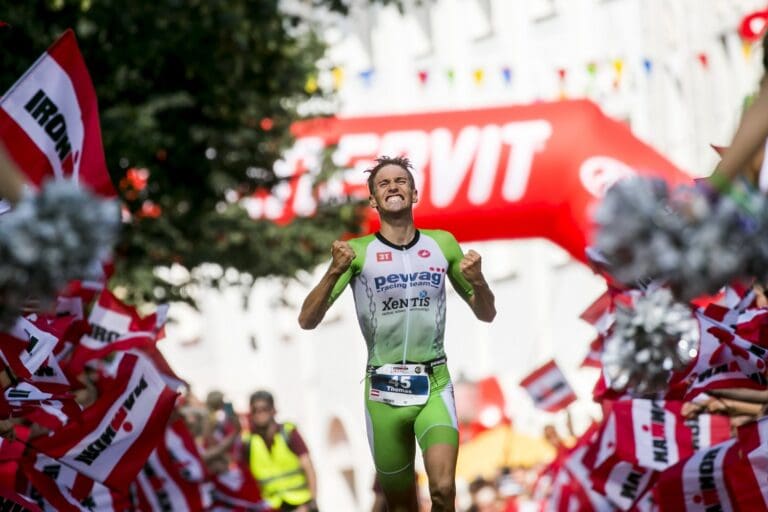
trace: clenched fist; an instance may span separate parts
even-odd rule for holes
[[[482,274],[481,265],[481,257],[475,250],[469,250],[464,256],[460,264],[460,270],[467,280],[472,284],[478,284],[484,282],[484,278]]]
[[[346,271],[350,266],[355,256],[355,252],[347,241],[333,241],[331,250],[332,254],[331,272],[339,273],[340,274]]]

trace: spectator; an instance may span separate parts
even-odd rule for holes
[[[204,452],[203,457],[207,464],[212,460],[224,455],[228,465],[240,456],[241,450],[240,440],[241,434],[241,427],[240,422],[230,402],[225,402],[223,393],[219,391],[211,391],[206,398],[207,417],[204,424],[203,437]]]
[[[305,443],[294,424],[290,423],[279,424],[275,419],[276,411],[272,394],[266,391],[257,391],[250,397],[250,410],[251,434],[248,438],[243,451],[252,473],[260,485],[264,499],[276,510],[283,512],[309,512],[316,511],[316,481],[315,472]]]

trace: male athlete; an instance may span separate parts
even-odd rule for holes
[[[304,301],[299,319],[302,329],[313,329],[320,323],[331,304],[351,281],[360,326],[368,348],[368,368],[365,390],[368,436],[379,481],[391,512],[418,512],[414,467],[415,437],[422,450],[434,511],[454,511],[456,462],[458,451],[458,432],[452,386],[447,368],[443,344],[445,321],[445,282],[446,276],[480,320],[491,322],[495,316],[494,297],[482,274],[480,255],[473,251],[463,254],[455,238],[448,232],[436,230],[416,230],[411,207],[419,200],[408,159],[381,157],[368,173],[369,205],[378,210],[382,226],[378,233],[343,242],[335,241],[332,246],[332,261],[326,273]]]

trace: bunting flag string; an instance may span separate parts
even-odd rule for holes
[[[594,91],[602,76],[610,76],[610,84],[615,89],[620,88],[625,82],[628,73],[636,69],[649,76],[653,73],[656,64],[650,56],[641,56],[635,66],[631,60],[624,57],[617,57],[601,60],[591,60],[581,65],[566,67],[555,67],[554,72],[559,99],[567,99],[567,85],[574,77],[574,83],[580,82],[579,75],[585,78],[581,81],[586,83],[583,95],[590,96]],[[477,87],[496,84],[505,87],[513,86],[514,68],[507,64],[498,66],[473,67],[463,73],[452,67],[443,68],[421,67],[416,70],[414,79],[421,88],[441,84],[453,87],[460,83],[462,78]],[[354,83],[367,91],[379,85],[381,74],[373,67],[351,71],[339,65],[330,69],[308,76],[305,85],[305,91],[311,95],[322,89],[326,92],[337,92]],[[703,50],[691,55],[691,59],[695,59],[704,71],[709,71],[711,67],[711,55]],[[752,58],[752,43],[744,39],[742,47],[745,59]],[[357,80],[350,80],[346,77],[353,77]]]
[[[594,93],[598,78],[604,73],[611,75],[610,85],[615,89],[619,89],[625,83],[627,73],[637,69],[650,76],[657,64],[651,56],[641,56],[638,63],[640,67],[635,67],[635,59],[624,56],[615,56],[610,58],[598,59],[568,67],[555,67],[558,78],[558,96],[561,100],[566,98],[565,82],[585,72],[587,77],[584,95],[589,96]],[[418,68],[415,72],[414,80],[423,88],[442,82],[434,78],[439,78],[450,87],[462,82],[463,76],[470,83],[478,87],[498,83],[507,88],[513,84],[514,69],[508,64],[475,67],[464,71],[451,67],[440,70],[429,66]],[[339,64],[307,77],[305,87],[306,93],[313,94],[322,89],[326,92],[339,91],[353,82],[367,90],[376,86],[379,75],[373,67],[357,70],[349,70]],[[753,45],[760,41],[768,28],[768,9],[750,13],[743,18],[736,31],[742,42],[742,51],[744,58],[748,60],[753,57]],[[705,72],[711,69],[711,54],[704,51],[698,51],[691,54],[689,58],[697,60]],[[723,44],[728,34],[724,33],[719,36]],[[358,80],[348,81],[348,76]]]

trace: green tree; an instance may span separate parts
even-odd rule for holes
[[[116,272],[111,285],[124,287],[133,302],[189,299],[188,286],[204,279],[219,280],[216,275],[192,272],[180,281],[169,282],[155,275],[154,268],[176,264],[191,270],[212,262],[227,270],[222,278],[237,284],[267,275],[292,275],[325,259],[331,241],[346,231],[356,231],[358,217],[353,203],[322,207],[317,216],[282,226],[251,219],[235,199],[277,183],[271,166],[291,141],[289,127],[297,118],[297,107],[311,96],[304,88],[325,50],[310,21],[280,12],[277,0],[49,0],[24,2],[0,1],[0,18],[9,25],[0,29],[0,90],[6,90],[66,28],[74,28],[98,95],[105,153],[111,177],[133,218],[124,228],[116,256]],[[315,0],[314,4],[344,13],[346,4],[337,0]]]

